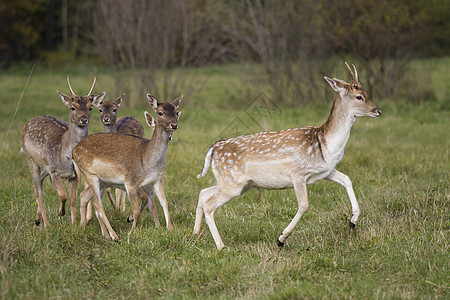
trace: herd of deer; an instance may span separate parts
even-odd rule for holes
[[[133,117],[116,118],[123,95],[114,101],[103,102],[106,92],[92,95],[96,80],[86,96],[77,96],[66,78],[72,96],[57,92],[66,106],[70,108],[69,122],[49,116],[37,116],[27,122],[21,131],[22,152],[26,155],[33,181],[38,208],[35,221],[38,226],[43,219],[45,228],[49,226],[43,199],[43,180],[49,175],[61,201],[59,216],[65,215],[65,203],[68,198],[61,179],[68,179],[69,199],[72,223],[76,224],[76,194],[77,182],[82,176],[85,180],[84,189],[80,195],[81,226],[86,226],[93,218],[92,203],[104,237],[115,240],[119,238],[111,226],[103,208],[102,197],[105,190],[114,207],[124,209],[127,191],[133,214],[128,220],[133,223],[128,235],[128,240],[138,221],[143,210],[147,206],[156,225],[159,225],[154,198],[155,193],[163,209],[167,228],[172,229],[167,202],[163,187],[163,177],[166,167],[166,156],[171,135],[178,127],[180,97],[171,102],[159,103],[152,95],[147,94],[148,103],[155,113],[155,118],[145,111],[145,118],[148,125],[154,129],[151,139],[145,139],[142,124]],[[222,249],[224,245],[214,221],[214,213],[217,208],[252,188],[279,189],[294,188],[298,202],[298,212],[278,238],[278,246],[282,247],[308,206],[307,185],[323,179],[336,182],[345,186],[353,209],[349,227],[353,229],[361,213],[349,177],[334,168],[342,157],[356,116],[378,117],[382,113],[369,98],[358,79],[358,72],[353,64],[353,70],[345,63],[352,77],[351,83],[335,78],[323,77],[336,93],[329,116],[321,127],[303,127],[274,132],[263,132],[219,141],[213,144],[207,152],[202,172],[196,177],[202,177],[212,168],[217,184],[200,192],[196,212],[194,233],[199,235],[203,214],[218,249]],[[88,127],[93,106],[99,109],[105,132],[88,135]],[[111,196],[110,188],[116,188],[116,200]],[[138,196],[142,201],[139,206]]]

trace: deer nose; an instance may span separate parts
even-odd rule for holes
[[[109,123],[110,122],[110,118],[104,118],[103,121],[105,123]]]
[[[382,113],[381,110],[377,109],[379,108],[375,108],[371,111],[376,114],[378,115],[376,116],[381,116]]]
[[[88,122],[88,118],[85,116],[83,116],[79,118],[79,123],[82,125],[86,125]]]
[[[178,125],[176,124],[171,124],[171,128],[175,130],[176,129],[178,128]]]

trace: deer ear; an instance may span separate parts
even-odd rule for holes
[[[148,93],[147,96],[148,101],[150,106],[156,111],[158,104],[157,99],[155,97]]]
[[[102,92],[95,96],[94,97],[92,101],[92,104],[95,106],[99,107],[101,104],[106,94],[106,92]]]
[[[68,96],[64,94],[59,92],[60,91],[57,91],[58,95],[62,98],[61,99],[66,106],[69,107],[70,107],[72,99]]]
[[[144,114],[146,122],[151,128],[155,129],[156,125],[155,119],[146,111],[145,110]]]
[[[323,77],[336,92],[341,93],[345,92],[345,85],[348,84],[344,81],[336,78],[329,78],[326,76]]]
[[[123,99],[124,95],[123,93],[122,95],[115,100],[114,103],[119,107]]]
[[[177,109],[179,105],[181,101],[181,100],[183,97],[183,95],[180,96],[180,97],[172,101],[172,103]]]

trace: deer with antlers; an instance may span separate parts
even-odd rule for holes
[[[147,94],[148,101],[156,114],[155,122],[156,124],[152,138],[149,140],[143,137],[123,134],[110,134],[102,133],[90,135],[78,144],[73,151],[73,157],[77,174],[83,174],[85,179],[94,195],[93,204],[104,236],[116,240],[118,236],[111,226],[105,214],[101,200],[104,189],[108,187],[116,187],[126,190],[133,210],[133,222],[132,227],[128,234],[128,241],[132,232],[136,227],[143,205],[139,206],[137,199],[140,189],[149,195],[155,193],[159,200],[164,212],[167,228],[172,229],[172,224],[170,220],[167,201],[164,193],[162,180],[166,167],[166,157],[168,149],[168,144],[171,139],[172,134],[178,127],[180,97],[171,102],[159,103],[152,95]],[[80,209],[82,226],[86,225],[86,210],[90,197],[81,195]],[[151,124],[153,118],[147,113],[147,122]]]
[[[63,102],[66,106],[70,108],[69,117],[69,122],[50,116],[39,116],[35,117],[25,124],[21,131],[21,140],[22,152],[26,155],[33,181],[36,199],[38,206],[37,214],[35,222],[38,226],[43,218],[45,228],[49,226],[43,199],[43,180],[49,175],[61,201],[61,206],[59,212],[60,217],[65,215],[65,203],[67,199],[67,194],[64,188],[61,178],[68,179],[69,185],[69,198],[72,221],[74,225],[76,221],[76,192],[77,180],[74,170],[72,160],[72,151],[75,146],[88,135],[88,126],[92,107],[102,100],[106,93],[103,92],[97,95],[92,95],[96,80],[95,77],[91,88],[86,96],[77,96],[74,92],[70,84],[69,77],[67,77],[67,82],[71,93],[71,97],[57,91]]]
[[[294,218],[278,237],[277,244],[282,247],[301,217],[306,211],[308,207],[307,185],[325,179],[336,182],[344,186],[349,196],[352,208],[352,217],[349,223],[353,229],[361,213],[349,177],[335,169],[338,162],[342,159],[352,126],[358,116],[378,117],[382,113],[369,98],[358,78],[357,68],[353,65],[353,70],[345,63],[352,77],[352,81],[348,83],[340,79],[324,77],[333,90],[337,92],[333,102],[329,116],[323,125],[319,127],[304,127],[285,130],[277,132],[265,132],[223,140],[212,145],[207,152],[203,169],[199,177],[204,177],[211,165],[217,181],[217,185],[204,189],[200,192],[196,214],[194,230],[194,235],[200,232],[203,213],[218,250],[225,247],[214,221],[214,213],[217,208],[252,188],[279,189],[294,188],[298,202],[298,209]]]

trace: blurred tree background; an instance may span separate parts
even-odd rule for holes
[[[18,63],[38,61],[50,67],[84,61],[109,68],[121,90],[131,90],[135,88],[141,93],[150,84],[162,98],[172,97],[192,86],[196,68],[213,64],[234,63],[257,64],[263,67],[266,83],[273,98],[285,105],[298,105],[324,96],[322,74],[332,75],[337,62],[347,58],[364,72],[364,84],[373,97],[393,97],[402,85],[417,85],[405,78],[411,59],[418,58],[446,56],[450,55],[450,1],[440,0],[264,0],[221,1],[205,0],[100,0],[96,1],[42,0],[2,0],[0,4],[0,67],[6,69]],[[128,86],[120,74],[128,70],[134,79],[133,87]],[[411,94],[419,101],[427,100],[427,90]]]

